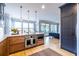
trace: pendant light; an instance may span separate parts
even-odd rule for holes
[[[35,19],[37,22],[37,11],[35,11]],[[36,28],[35,30],[34,28],[35,31],[33,32],[37,32]]]
[[[30,18],[29,13],[31,11],[27,10],[28,16],[28,36],[29,34],[29,16]]]
[[[37,20],[37,11],[35,11],[35,20]]]
[[[45,5],[43,3],[42,8],[43,9],[45,9]]]
[[[20,7],[20,18],[22,21],[22,4]]]
[[[29,12],[31,11],[27,10],[28,16],[28,21],[29,19]]]
[[[22,4],[20,7],[20,19],[22,22]],[[22,29],[21,34],[23,34],[23,21],[21,24]]]

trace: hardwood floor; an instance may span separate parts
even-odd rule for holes
[[[43,45],[36,47],[25,50],[18,52],[15,53],[10,55],[11,56],[28,56],[37,52],[47,48],[48,47],[46,47]]]
[[[64,56],[74,56],[76,55],[70,52],[60,48],[60,41],[58,39],[54,38],[55,39],[49,40],[50,42],[51,43],[47,46],[50,48]]]
[[[10,55],[11,56],[27,56],[31,55],[35,53],[43,50],[49,48],[60,54],[64,56],[75,56],[75,55],[65,50],[60,48],[59,43],[59,39],[47,37],[46,36],[44,40],[45,44],[43,45],[42,45],[32,48],[18,52],[15,53]]]

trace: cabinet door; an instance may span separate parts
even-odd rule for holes
[[[20,44],[11,45],[9,49],[9,52],[10,54],[16,52],[24,49],[25,47],[24,48],[24,43],[18,43]]]
[[[71,16],[63,17],[62,16],[61,23],[61,47],[68,50],[69,51],[74,52],[72,53],[76,53],[76,33],[75,35],[76,31],[76,15],[69,15]]]
[[[10,45],[17,44],[23,42],[24,42],[24,36],[18,36],[14,37],[10,37],[9,42]]]
[[[75,9],[77,8],[75,3],[70,3],[65,6],[61,8],[61,13],[62,11],[61,17],[68,16],[72,14],[72,13],[76,13],[77,10]]]
[[[0,43],[0,56],[3,56],[3,43]]]

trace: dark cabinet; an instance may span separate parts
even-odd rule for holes
[[[60,7],[61,11],[61,48],[63,48],[75,54],[77,53],[77,48],[76,45],[77,47],[76,38],[76,31],[77,17],[77,8],[76,10],[77,4],[75,3],[70,3],[66,4]]]

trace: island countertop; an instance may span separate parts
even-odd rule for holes
[[[32,34],[22,34],[10,35],[4,35],[3,38],[1,38],[0,42],[9,37],[19,36],[23,36],[32,35],[44,34],[45,33],[39,32]]]

